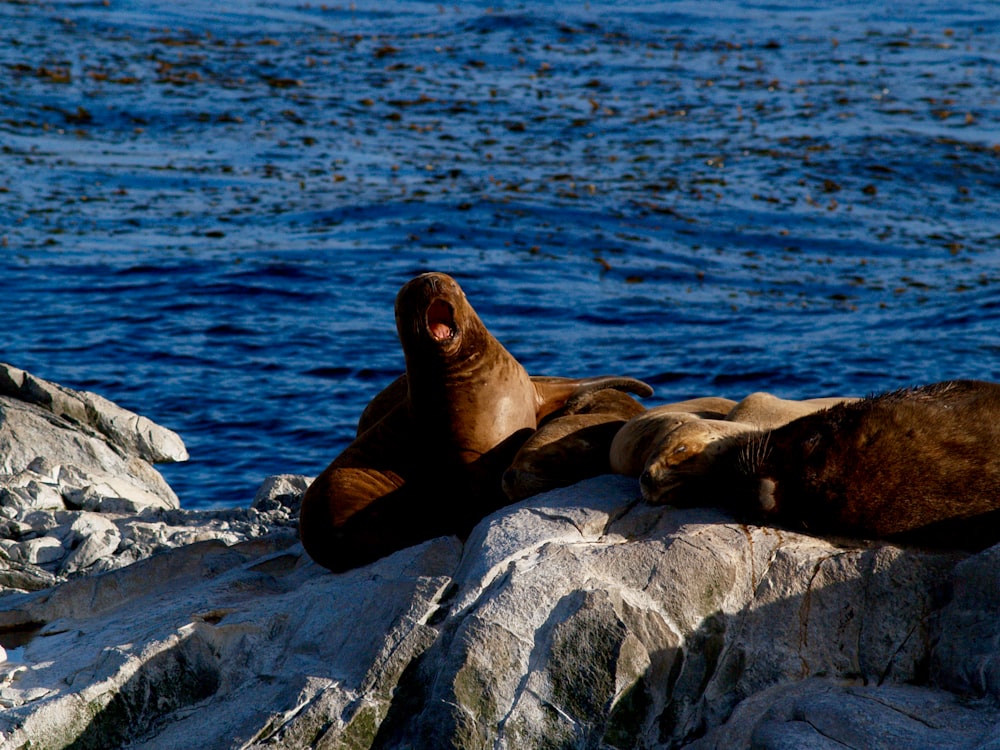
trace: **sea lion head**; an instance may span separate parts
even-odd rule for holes
[[[752,517],[792,519],[802,528],[808,530],[811,525],[820,522],[826,510],[820,498],[829,492],[836,493],[836,482],[827,470],[831,459],[830,452],[831,437],[821,420],[808,415],[785,427],[756,435],[742,444],[737,459],[737,495],[740,499],[741,509]]]
[[[711,419],[698,419],[678,424],[675,428],[661,438],[650,455],[640,479],[641,492],[645,500],[652,504],[676,503],[684,504],[688,501],[679,490],[688,487],[692,481],[705,477],[712,469],[717,459],[739,439],[754,431],[754,427],[748,424]]]
[[[431,272],[416,277],[405,284],[396,297],[395,314],[398,333],[406,358],[419,357],[423,363],[432,360],[448,360],[481,347],[486,339],[492,338],[470,304],[458,283],[447,274]]]

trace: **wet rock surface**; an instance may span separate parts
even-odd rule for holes
[[[454,538],[437,538],[346,574],[332,575],[306,557],[296,536],[297,507],[308,477],[269,477],[249,508],[202,512],[150,505],[133,512],[59,508],[52,470],[36,464],[38,505],[7,520],[0,543],[0,659],[0,748],[189,748],[193,739],[209,748],[725,748],[993,748],[1000,726],[996,661],[998,547],[971,555],[813,536],[741,524],[716,509],[655,507],[641,503],[635,479],[606,475],[506,507],[478,525],[464,546]]]

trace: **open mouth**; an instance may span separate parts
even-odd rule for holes
[[[437,341],[447,341],[453,338],[456,332],[452,306],[444,301],[439,299],[432,301],[428,308],[426,315],[427,329],[433,339]]]

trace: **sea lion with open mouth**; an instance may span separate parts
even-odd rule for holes
[[[515,454],[543,418],[585,393],[610,388],[648,396],[653,390],[643,382],[628,377],[566,378],[529,376],[524,367],[488,332],[455,280],[443,273],[426,273],[411,280],[399,291],[395,307],[397,328],[405,358],[406,373],[373,399],[360,418],[358,438],[313,481],[304,496],[300,516],[300,537],[307,552],[316,562],[335,571],[347,570],[435,536],[454,534],[464,537],[479,520],[508,501],[502,492],[500,479]]]

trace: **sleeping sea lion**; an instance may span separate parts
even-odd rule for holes
[[[752,519],[775,522],[814,533],[920,541],[927,544],[975,548],[999,540],[997,518],[1000,507],[1000,384],[981,381],[957,380],[895,391],[840,405],[800,418],[780,428],[748,439],[744,445],[731,448],[716,461],[714,494],[722,501],[733,498],[736,510]],[[937,534],[947,528],[949,536]]]
[[[307,553],[320,564],[337,572],[371,562],[401,548],[441,535],[466,535],[481,518],[506,503],[499,480],[514,454],[543,418],[564,406],[568,400],[588,392],[612,387],[647,397],[653,390],[641,381],[624,377],[572,378],[530,377],[517,360],[488,332],[455,280],[442,273],[426,273],[405,284],[396,298],[396,322],[407,371],[372,400],[359,422],[359,435],[316,479],[305,492],[300,515],[300,536]]]
[[[750,434],[779,427],[797,418],[838,404],[857,400],[838,397],[823,397],[798,401],[783,399],[765,392],[756,392],[736,403],[721,420],[710,418],[684,423],[662,435],[647,453],[646,467],[640,477],[640,484],[644,500],[656,504],[670,502],[676,504],[687,504],[692,500],[682,496],[678,491],[690,485],[692,478],[706,474],[718,456]]]
[[[657,406],[649,409],[628,421],[615,436],[611,446],[609,460],[613,472],[629,476],[639,477],[660,440],[681,423],[705,418],[724,419],[727,413],[736,405],[735,401],[719,397],[703,397]]]
[[[777,428],[800,417],[843,402],[858,400],[853,398],[831,397],[815,398],[803,400],[795,400],[783,399],[766,392],[755,392],[738,402],[725,417],[727,420],[751,424],[762,430]]]
[[[704,475],[711,469],[716,458],[746,435],[757,432],[757,428],[752,424],[716,419],[698,419],[679,423],[673,430],[661,435],[653,448],[649,453],[645,467],[640,477],[640,486],[643,498],[653,504],[684,502],[676,492],[693,478]]]
[[[641,404],[627,394],[616,390],[602,390],[571,398],[564,408],[550,416],[522,446],[503,475],[502,484],[505,493],[513,502],[553,489],[570,485],[588,478],[611,472],[609,458],[610,446],[619,429],[630,419],[646,410]]]

